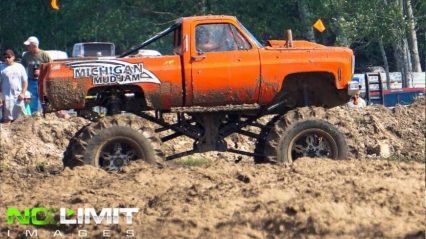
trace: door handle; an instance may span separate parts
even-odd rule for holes
[[[194,61],[201,61],[205,59],[207,57],[205,55],[202,55],[198,56],[191,56],[191,60]]]

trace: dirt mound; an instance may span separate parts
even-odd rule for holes
[[[328,113],[329,121],[336,125],[340,131],[344,133],[347,139],[350,151],[350,157],[361,159],[366,158],[389,158],[397,160],[412,160],[421,162],[424,161],[425,149],[425,142],[424,138],[426,134],[425,127],[425,98],[420,98],[412,106],[401,106],[399,105],[392,109],[387,108],[380,105],[370,106],[364,109],[348,109],[345,107],[338,107],[331,109]]]
[[[425,153],[425,98],[419,98],[412,106],[399,106],[389,109],[379,105],[370,106],[361,110],[338,107],[328,110],[325,118],[338,127],[339,130],[345,134],[349,148],[349,158],[362,159],[368,158],[372,159],[389,158],[395,160],[415,161],[423,162]],[[78,130],[90,122],[78,117],[72,117],[68,119],[59,118],[54,114],[49,114],[44,118],[40,117],[32,118],[23,118],[10,125],[0,125],[0,146],[1,150],[0,163],[3,167],[40,166],[48,167],[53,166],[62,168],[62,161],[63,153],[69,141]],[[179,137],[163,145],[163,151],[169,155],[192,149],[193,141],[183,137]],[[235,134],[227,139],[228,145],[244,151],[253,151],[257,140]],[[242,159],[252,161],[250,157],[226,153],[209,152],[194,157],[223,158],[233,161]],[[258,121],[266,124],[271,117],[264,117]],[[259,132],[259,130],[252,127],[252,131]]]
[[[399,105],[391,109],[378,105],[374,105],[361,109],[351,109],[345,106],[335,108],[328,110],[325,119],[334,124],[346,137],[349,148],[349,158],[358,159],[377,159],[388,158],[394,160],[423,162],[425,153],[425,137],[426,133],[425,124],[425,98],[419,98],[411,106],[403,106]],[[255,147],[256,140],[245,136],[235,134],[226,139],[228,146],[234,147],[240,150],[253,152]],[[187,139],[183,137],[179,137],[164,145],[164,150],[167,155],[170,155],[191,149],[193,141]],[[237,155],[226,153],[207,153],[194,157],[223,158],[233,161],[245,160],[252,161],[251,157]],[[267,115],[258,121],[265,125],[272,117]],[[248,127],[251,131],[259,133],[259,129],[252,127]]]
[[[91,238],[102,238],[105,229],[114,238],[122,238],[132,234],[137,238],[231,238],[336,237],[424,238],[426,223],[424,219],[425,102],[423,97],[409,107],[400,106],[390,109],[379,106],[371,106],[361,110],[352,110],[345,107],[338,107],[328,111],[326,118],[340,129],[346,136],[350,151],[350,160],[341,161],[300,159],[290,166],[265,164],[255,165],[252,158],[221,152],[198,154],[165,164],[160,168],[140,162],[135,162],[125,168],[123,173],[110,173],[88,166],[62,170],[63,153],[72,136],[89,121],[74,117],[66,120],[49,113],[46,117],[24,118],[10,125],[1,125],[0,192],[0,212],[4,212],[7,207],[28,208],[39,206],[53,208],[112,208],[135,207],[139,209],[133,225],[94,225],[33,227],[15,224],[8,225],[5,216],[0,217],[0,238],[5,238],[9,234],[11,238],[26,238],[25,230],[37,230],[41,238],[59,237],[57,231],[70,238],[77,238],[82,229]],[[241,150],[250,151],[254,150],[255,140],[242,135],[233,135],[227,140],[228,144]],[[192,148],[192,141],[179,137],[164,145],[164,150],[168,155]],[[259,121],[266,123],[269,118],[265,117]]]
[[[55,114],[47,114],[46,117],[27,117],[21,118],[9,125],[4,124],[0,125],[0,167],[14,168],[39,166],[40,167],[62,167],[62,161],[63,153],[69,141],[80,128],[90,122],[80,117],[72,117],[68,119],[60,118]]]
[[[125,174],[107,173],[99,169],[88,166],[80,167],[73,170],[68,169],[56,175],[33,173],[18,173],[3,172],[1,208],[12,205],[19,208],[42,206],[58,208],[63,207],[73,209],[87,207],[136,207],[140,209],[136,215],[133,226],[122,223],[112,226],[81,225],[74,227],[52,228],[11,225],[5,223],[5,218],[1,218],[2,229],[0,233],[4,235],[9,229],[11,237],[22,236],[25,230],[38,230],[39,237],[50,238],[56,230],[70,237],[76,237],[79,230],[86,230],[90,238],[99,238],[105,229],[111,230],[112,238],[123,238],[131,229],[137,238],[220,238],[259,238],[316,236],[327,237],[373,237],[390,238],[412,236],[424,236],[425,227],[423,198],[424,182],[424,168],[422,164],[413,162],[408,163],[385,161],[350,160],[346,161],[316,160],[306,158],[298,160],[291,166],[268,165],[237,164],[220,160],[211,162],[199,167],[171,166],[156,168],[142,162],[134,163],[125,169]]]

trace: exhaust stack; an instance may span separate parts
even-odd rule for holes
[[[291,29],[287,29],[289,30],[286,30],[285,35],[286,44],[285,45],[286,48],[290,48],[293,47],[293,40],[292,33]]]

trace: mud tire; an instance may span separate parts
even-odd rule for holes
[[[122,151],[134,153],[133,159],[141,159],[151,164],[160,163],[164,160],[164,155],[161,149],[161,141],[159,138],[149,126],[149,122],[141,118],[134,115],[115,115],[117,116],[106,117],[101,119],[97,122],[92,123],[82,128],[71,140],[64,154],[63,162],[65,167],[73,167],[86,164],[108,169],[103,163],[102,155],[116,145],[121,145],[117,147],[128,148]]]
[[[347,144],[344,135],[335,127],[324,119],[326,118],[326,113],[325,109],[318,107],[305,107],[290,111],[284,115],[275,117],[262,129],[260,136],[257,142],[255,151],[259,156],[255,157],[255,163],[290,163],[299,157],[295,153],[295,146],[303,136],[313,135],[317,138],[322,138],[327,146],[328,151],[322,156],[334,159],[346,159],[348,150]],[[314,158],[315,156],[309,155]]]

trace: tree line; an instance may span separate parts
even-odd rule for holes
[[[398,71],[403,73],[404,78],[410,77],[410,72],[418,72],[426,68],[426,0],[289,0],[285,1],[271,0],[267,1],[249,0],[183,0],[179,1],[163,0],[154,1],[142,0],[57,0],[59,10],[52,9],[50,0],[16,0],[12,1],[2,1],[0,8],[2,19],[0,23],[0,49],[11,48],[19,53],[25,50],[22,43],[30,34],[39,37],[43,49],[63,50],[70,53],[75,42],[96,41],[107,41],[115,43],[118,53],[138,44],[168,26],[177,18],[184,16],[215,14],[234,15],[261,41],[283,38],[285,29],[292,29],[294,39],[305,39],[328,45],[347,46],[354,50],[357,61],[356,65],[357,71],[365,71],[368,66],[382,66],[388,71]],[[313,29],[312,25],[318,19],[323,19],[327,31],[320,33]]]

